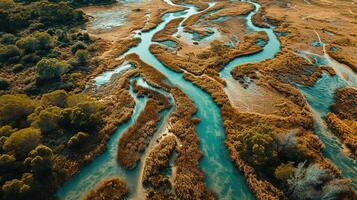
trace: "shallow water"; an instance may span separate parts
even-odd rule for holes
[[[161,42],[160,43],[166,46],[171,48],[175,48],[177,44],[175,41],[170,40],[166,40]]]
[[[173,19],[180,17],[186,18],[198,12],[194,6],[186,5],[189,9],[184,12],[171,13],[164,16],[163,22],[154,29],[136,36],[141,38],[141,43],[137,46],[129,50],[126,54],[133,53],[138,54],[143,61],[157,69],[167,77],[167,82],[176,86],[186,93],[195,104],[198,111],[195,115],[201,119],[200,123],[196,125],[197,132],[201,143],[201,149],[203,153],[203,158],[201,159],[200,166],[206,176],[206,185],[216,194],[218,199],[255,199],[246,185],[245,180],[232,163],[224,145],[225,133],[219,109],[208,94],[188,81],[185,80],[180,73],[176,73],[165,66],[149,52],[149,46],[153,44],[152,39],[153,35],[164,28],[167,23]],[[128,182],[131,192],[130,198],[135,199],[140,197],[140,193],[136,192],[140,183],[139,172],[143,162],[134,171],[126,171],[119,166],[116,161],[116,154],[117,142],[121,133],[133,124],[145,105],[146,98],[136,98],[131,88],[130,92],[135,98],[137,104],[134,113],[128,122],[119,126],[117,130],[108,143],[107,150],[90,164],[82,169],[78,174],[69,181],[58,191],[57,196],[64,199],[78,199],[91,189],[100,181],[110,176],[119,176],[123,178]],[[308,102],[314,113],[315,124],[316,132],[326,146],[324,153],[325,156],[330,159],[341,169],[344,176],[349,177],[355,177],[356,173],[355,163],[351,162],[348,157],[341,153],[341,146],[336,139],[329,134],[325,124],[321,117],[325,115],[333,101],[333,95],[336,88],[352,84],[355,81],[337,80],[338,78],[325,76],[312,88],[299,88],[307,98]],[[231,77],[230,72],[235,66],[247,63],[260,62],[266,59],[274,58],[276,54],[280,51],[280,44],[272,29],[255,27],[252,23],[251,18],[260,8],[259,4],[250,2],[256,6],[255,10],[246,16],[246,23],[250,31],[265,31],[270,39],[262,52],[253,55],[241,57],[232,60],[220,73],[221,77],[228,81],[226,90],[238,83]],[[350,80],[355,80],[349,76],[351,75],[347,69],[343,69],[340,73],[346,73]],[[144,86],[151,87],[139,79],[138,83]],[[171,5],[175,5],[169,0],[164,0]],[[341,67],[336,65],[336,69]]]
[[[144,162],[141,160],[134,170],[127,170],[123,168],[118,164],[116,159],[117,151],[117,145],[120,137],[128,128],[134,124],[137,118],[144,109],[147,99],[146,97],[140,98],[134,93],[131,84],[130,85],[129,91],[135,100],[136,104],[134,111],[130,119],[126,122],[120,125],[108,142],[106,150],[89,164],[81,169],[81,171],[62,186],[58,191],[55,196],[60,199],[73,200],[77,200],[82,198],[99,183],[103,180],[114,176],[118,176],[125,179],[130,189],[130,195],[135,197],[135,199],[143,199],[140,175]],[[168,110],[165,110],[160,113],[161,117],[161,120],[158,125],[158,129],[157,133],[162,133],[166,127],[167,118],[173,110],[173,107]],[[136,79],[138,85],[161,93],[170,98],[170,103],[173,104],[173,98],[163,91],[148,85],[141,77],[131,78],[131,82]],[[109,79],[106,81],[100,82],[100,84],[108,83]],[[156,133],[154,137],[158,137]],[[149,151],[147,150],[144,154],[145,154]]]
[[[337,75],[332,77],[324,73],[322,77],[313,87],[297,87],[303,94],[306,98],[309,106],[313,113],[314,119],[314,128],[316,133],[324,144],[325,148],[323,152],[324,157],[331,160],[341,171],[344,177],[353,179],[353,188],[357,189],[357,163],[346,155],[342,146],[335,136],[333,136],[328,128],[324,119],[334,101],[335,92],[338,88],[347,87],[357,87],[357,75],[349,68],[339,63],[326,54],[322,56],[305,51],[300,51],[300,55],[313,58],[314,62],[310,61],[312,64],[329,66],[335,70]],[[220,76],[227,81],[226,92],[229,94],[231,90],[235,88],[238,81],[234,80],[230,73],[234,67],[244,64],[261,62],[266,59],[272,59],[280,50],[280,44],[272,29],[260,28],[253,25],[250,19],[254,13],[250,13],[247,18],[247,27],[252,31],[265,31],[269,37],[269,41],[262,52],[248,56],[239,57],[230,62],[221,72]],[[256,7],[255,13],[259,9],[260,5],[253,3]],[[324,47],[324,43],[318,40],[318,44]]]
[[[163,29],[168,22],[178,17],[183,17],[186,19],[197,12],[196,8],[192,6],[188,6],[188,9],[184,15],[180,16],[174,14],[170,14],[165,17],[165,21],[149,32],[143,33],[140,36],[142,42],[136,47],[129,50],[126,54],[134,53],[138,54],[143,61],[157,69],[166,76],[169,82],[178,87],[189,96],[196,106],[198,111],[195,115],[201,119],[201,121],[196,127],[197,132],[201,143],[201,149],[204,155],[200,162],[200,166],[206,176],[206,185],[217,195],[218,199],[255,199],[246,185],[244,178],[240,175],[231,161],[224,145],[225,133],[219,109],[208,94],[188,81],[185,80],[180,73],[176,73],[165,66],[150,53],[149,46],[153,44],[152,39],[153,35],[160,30]]]
[[[132,65],[128,63],[123,63],[114,69],[110,71],[107,71],[101,74],[94,78],[95,84],[98,87],[102,86],[103,84],[108,83],[113,76],[113,75],[123,73],[132,68]]]
[[[113,28],[118,27],[126,23],[126,18],[129,12],[128,8],[117,7],[114,9],[101,11],[89,12],[88,14],[93,17],[93,18],[89,24],[90,27],[98,31],[104,31],[109,30]]]

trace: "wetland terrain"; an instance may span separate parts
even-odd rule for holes
[[[26,1],[0,0],[0,199],[9,200],[45,199],[72,200],[117,200],[132,199],[175,200],[232,199],[353,200],[357,198],[357,1],[353,0],[153,0]]]

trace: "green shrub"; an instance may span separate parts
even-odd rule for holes
[[[1,154],[0,157],[0,170],[4,170],[8,169],[12,167],[16,160],[15,156],[7,154]]]
[[[82,65],[87,63],[88,57],[88,51],[86,50],[78,50],[75,55],[77,62]]]
[[[66,73],[69,69],[69,65],[65,62],[58,61],[57,59],[53,58],[49,59],[43,59],[37,63],[36,68],[37,75],[37,79],[42,81],[59,80],[62,74]]]
[[[28,37],[24,37],[20,39],[16,42],[16,46],[25,51],[25,53],[31,53],[35,51],[36,49],[36,44],[37,42],[35,38],[31,36],[26,36]]]
[[[13,129],[11,126],[7,125],[0,127],[0,137],[3,136],[9,137],[11,134],[12,133],[16,131],[17,131],[17,129]]]
[[[9,60],[8,59],[12,57],[19,56],[20,54],[20,52],[18,48],[16,47],[18,46],[12,45],[8,45],[4,46],[0,46],[0,61],[4,62]]]
[[[71,137],[68,142],[67,145],[71,148],[75,148],[80,146],[84,144],[89,139],[89,135],[85,133],[81,132],[78,132],[78,133]]]
[[[26,155],[33,149],[37,146],[39,145],[41,137],[41,133],[39,129],[31,128],[26,128],[15,132],[11,134],[11,135],[5,142],[3,146],[3,149],[7,152],[16,154],[16,156],[22,157]]]
[[[74,94],[70,95],[67,97],[67,101],[68,107],[74,107],[81,103],[94,101],[89,97],[89,96],[83,93],[78,93],[80,94]]]
[[[32,23],[29,25],[29,29],[33,31],[39,30],[45,28],[45,25],[43,23],[37,22],[33,22],[35,23]]]
[[[68,95],[66,91],[62,90],[57,90],[43,95],[41,99],[41,103],[46,106],[48,106],[50,105],[59,107],[64,108],[67,106],[67,97]]]
[[[35,103],[31,99],[24,95],[4,95],[0,97],[0,123],[4,124],[7,123],[16,123],[21,120],[24,119],[35,110]]]
[[[55,31],[56,37],[57,35],[57,40],[63,43],[68,43],[69,41],[69,39],[66,31],[61,30],[63,29],[58,29]]]
[[[76,42],[73,46],[72,44],[71,49],[72,54],[74,54],[78,51],[76,50],[81,50],[79,49],[83,50],[87,48],[87,45],[84,43],[80,41]]]
[[[15,7],[16,5],[14,1],[12,0],[0,0],[0,8],[3,9],[10,9]]]
[[[21,180],[15,179],[11,179],[13,180],[6,181],[2,187],[3,194],[3,198],[9,200],[18,200],[23,199],[26,194],[30,191],[31,187],[25,183]]]
[[[3,7],[0,7],[0,31],[5,32],[15,32],[20,29],[24,28],[28,25],[30,17],[31,17],[30,10],[19,4],[15,4],[13,1],[1,0],[0,5]]]
[[[33,64],[36,64],[40,59],[41,61],[41,57],[39,56],[35,53],[31,53],[27,54],[21,57],[21,64],[25,65],[26,66],[31,66],[32,68]]]
[[[28,119],[31,123],[31,126],[35,128],[39,128],[43,134],[47,134],[53,131],[55,131],[59,129],[60,128],[59,125],[60,115],[61,109],[57,107],[52,106],[40,111],[38,112],[40,113],[34,113],[29,116]]]
[[[34,32],[34,37],[36,40],[36,49],[39,49],[44,50],[49,49],[53,46],[51,37],[48,33],[44,32],[36,32],[35,34]]]
[[[53,152],[52,149],[44,145],[40,145],[30,152],[28,157],[25,159],[24,164],[31,167],[31,172],[38,176],[44,175],[44,173],[46,173],[51,172],[53,164],[52,163]]]
[[[247,162],[253,165],[258,166],[266,165],[265,164],[270,161],[274,161],[277,157],[277,145],[272,130],[264,126],[257,126],[259,127],[250,128],[239,132],[234,138],[234,145],[237,150],[242,158]]]
[[[79,130],[83,130],[81,129],[88,130],[95,129],[102,123],[101,120],[100,115],[97,113],[87,113],[82,109],[78,107],[75,107],[71,108],[67,108],[61,111],[60,118],[60,124],[63,126],[67,128],[71,128]]]
[[[277,179],[282,181],[286,181],[291,178],[294,174],[295,167],[294,167],[293,163],[288,163],[286,164],[282,163],[282,164],[278,166],[275,170],[275,176]]]
[[[10,84],[8,80],[0,78],[0,90],[8,90],[10,88]]]
[[[7,33],[6,33],[2,35],[0,39],[0,43],[6,45],[8,45],[15,44],[16,38],[13,34]]]
[[[45,1],[39,1],[41,2],[36,2],[32,4],[32,8],[33,12],[36,16],[39,16],[39,20],[43,23],[47,25],[60,24],[64,25],[78,23],[82,23],[84,18],[83,17],[83,12],[81,11],[77,11],[72,8],[66,3],[65,2],[53,3]]]

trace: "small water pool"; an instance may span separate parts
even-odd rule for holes
[[[94,78],[96,86],[99,87],[103,85],[104,84],[109,82],[113,75],[125,72],[126,71],[133,67],[130,63],[126,62],[121,65],[120,65],[113,70],[109,71],[107,71],[101,74]]]
[[[312,43],[311,41],[311,46],[317,47],[321,47],[325,44],[323,42],[317,41],[313,41]]]
[[[167,40],[160,42],[160,43],[166,46],[171,48],[175,48],[177,45],[178,44],[174,41],[172,40]]]

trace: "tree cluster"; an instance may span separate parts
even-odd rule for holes
[[[74,154],[87,145],[91,140],[95,140],[98,136],[96,132],[102,125],[102,106],[84,94],[69,94],[61,89],[50,93],[44,94],[38,102],[24,95],[6,95],[0,96],[0,198],[11,199],[23,199],[31,195],[41,194],[53,188],[52,184],[56,184],[55,179],[62,172],[54,167],[56,161],[54,158],[60,156],[67,157],[67,152]],[[53,151],[59,148],[63,151]]]

